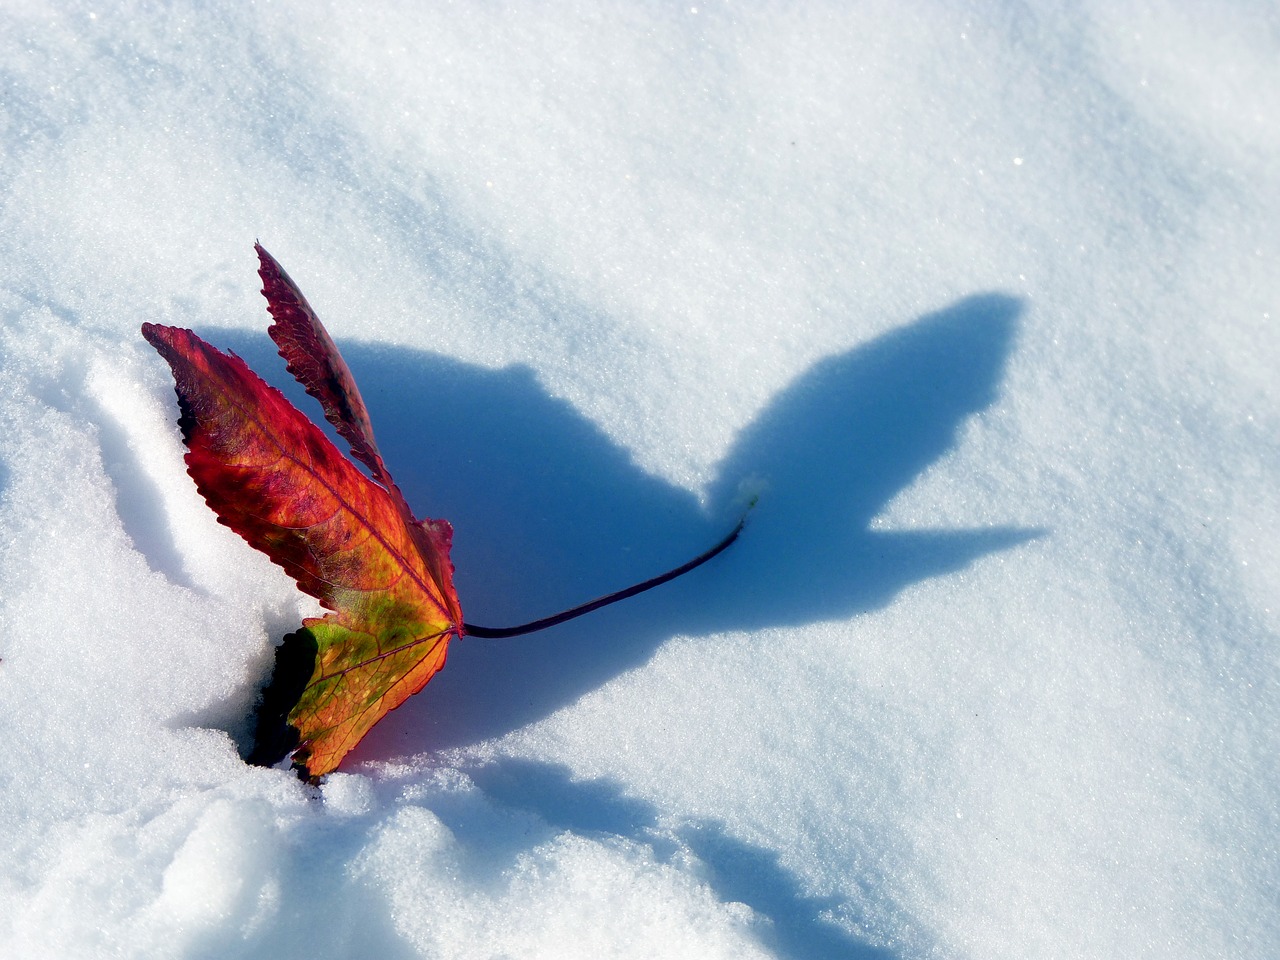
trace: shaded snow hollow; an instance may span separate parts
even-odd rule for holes
[[[1280,953],[1279,422],[1275,370],[1280,364],[1280,9],[1246,2],[1205,14],[1198,5],[1088,3],[1061,14],[1036,5],[661,3],[550,8],[432,4],[52,4],[23,0],[0,9],[0,955],[22,958],[659,957],[902,960],[925,957],[1273,957]],[[387,461],[416,510],[455,523],[459,591],[469,620],[497,625],[541,615],[669,567],[715,542],[751,491],[761,499],[741,542],[671,587],[535,638],[457,643],[442,675],[381,725],[319,790],[240,761],[235,748],[275,643],[312,609],[281,572],[216,523],[183,471],[169,372],[137,334],[144,320],[191,327],[284,386],[255,277],[254,238],[279,257],[326,321],[362,385]]]

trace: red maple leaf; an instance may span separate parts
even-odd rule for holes
[[[220,352],[189,330],[147,323],[141,333],[173,368],[189,475],[219,520],[289,573],[303,591],[317,599],[328,611],[322,618],[309,618],[279,647],[273,679],[264,692],[250,761],[269,765],[290,754],[300,775],[311,780],[332,771],[379,719],[423,688],[444,664],[449,642],[457,636],[506,637],[543,629],[666,582],[715,556],[737,538],[742,522],[717,546],[673,571],[550,617],[509,629],[465,625],[453,585],[452,528],[445,520],[416,520],[377,450],[368,413],[348,367],[313,310],[282,268],[260,245],[255,245],[272,323],[268,330],[290,372],[321,405],[328,420],[373,476],[368,478],[277,390],[261,380],[237,355]]]

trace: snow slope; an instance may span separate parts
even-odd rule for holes
[[[800,958],[1274,957],[1280,950],[1280,498],[1280,336],[1280,6],[1147,3],[1048,4],[648,2],[524,9],[520,4],[9,3],[0,8],[0,772],[0,953],[7,957],[749,957]],[[760,503],[733,550],[676,585],[534,638],[457,643],[443,674],[378,728],[319,790],[241,762],[235,745],[277,641],[311,610],[282,573],[215,522],[185,475],[168,370],[137,334],[144,320],[190,326],[285,387],[255,275],[255,237],[285,265],[329,326],[362,385],[386,459],[418,511],[454,521],[458,588],[469,620],[496,625],[535,617],[667,568],[715,542],[753,492]]]

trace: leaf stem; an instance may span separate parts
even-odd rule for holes
[[[739,536],[746,522],[745,514],[730,533],[713,547],[689,561],[660,575],[547,617],[516,626],[495,628],[463,623],[462,632],[464,636],[499,639],[518,636],[542,630],[579,617],[616,602],[632,597],[666,583],[687,573],[718,555],[730,546]]]

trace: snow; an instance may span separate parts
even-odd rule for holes
[[[1280,336],[1280,10],[1274,3],[1021,5],[732,3],[575,5],[86,3],[18,0],[0,10],[0,823],[0,955],[18,957],[859,957],[1272,957],[1280,953],[1280,497]],[[716,542],[752,494],[760,498],[741,541],[677,584],[533,638],[459,642],[429,688],[387,718],[319,789],[240,761],[236,746],[278,639],[313,609],[280,571],[215,522],[184,473],[169,371],[137,333],[144,320],[189,326],[287,387],[265,327],[252,241],[276,255],[324,318],[361,384],[388,464],[420,513],[453,520],[460,595],[469,620],[496,626],[539,616],[671,567]]]

